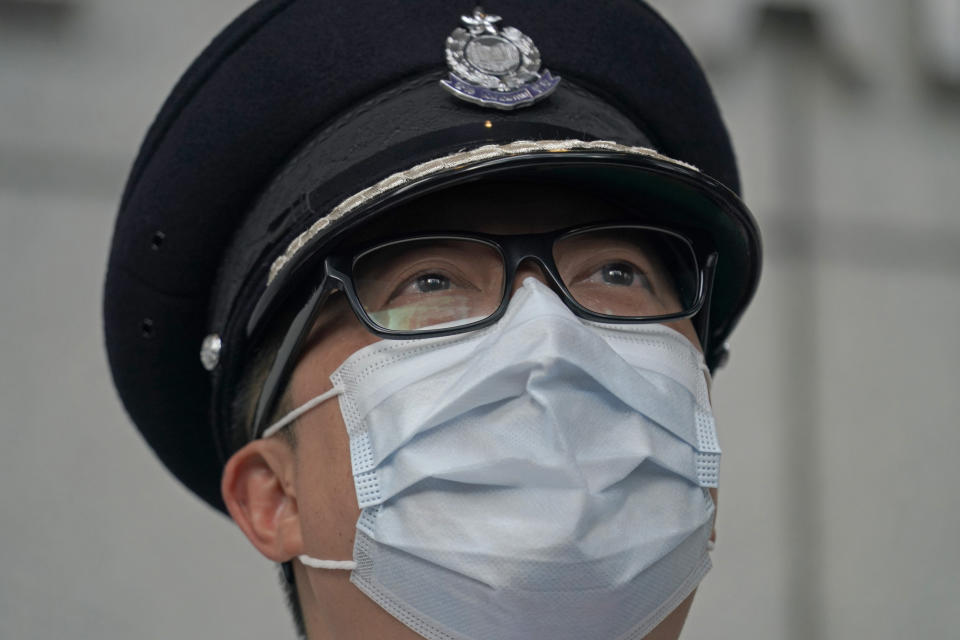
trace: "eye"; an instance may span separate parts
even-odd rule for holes
[[[616,262],[603,265],[599,270],[599,274],[603,282],[610,285],[629,286],[634,282],[636,269],[631,265],[624,262]]]
[[[588,276],[580,281],[585,284],[601,285],[622,288],[632,288],[639,287],[652,292],[653,288],[649,279],[642,269],[629,262],[623,261],[616,261],[603,264],[588,272]]]
[[[421,293],[427,293],[437,291],[448,290],[451,286],[451,282],[449,278],[443,275],[435,273],[428,273],[417,276],[413,284],[417,291]]]
[[[403,279],[402,283],[398,284],[387,298],[387,303],[391,305],[402,304],[407,304],[411,301],[436,294],[454,293],[463,290],[478,290],[473,284],[454,274],[446,273],[447,269],[439,270],[432,266],[423,268]]]
[[[636,291],[638,287],[649,292],[653,292],[653,286],[643,269],[632,263],[621,260],[613,262],[605,262],[598,266],[593,267],[585,271],[585,277],[576,280],[567,286],[576,287],[580,285],[590,286],[589,285]]]

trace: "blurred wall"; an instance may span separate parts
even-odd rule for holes
[[[958,376],[960,291],[960,0],[656,0],[703,59],[738,148],[746,196],[765,233],[766,264],[758,298],[733,336],[731,364],[716,377],[714,393],[724,452],[715,568],[702,585],[684,638],[886,639],[955,637],[953,608],[960,594],[960,507],[951,471],[960,449]],[[137,147],[164,97],[199,50],[247,3],[242,0],[135,2],[116,0],[0,0],[0,407],[4,425],[0,458],[0,638],[293,637],[273,571],[228,521],[212,512],[175,483],[140,440],[116,399],[105,363],[99,312],[103,272],[119,195]]]

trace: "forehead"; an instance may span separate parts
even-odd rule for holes
[[[360,242],[370,242],[389,237],[424,231],[467,231],[500,234],[533,233],[597,222],[636,219],[624,209],[607,202],[596,194],[552,184],[505,182],[479,182],[449,189],[422,197],[381,214],[351,238]]]

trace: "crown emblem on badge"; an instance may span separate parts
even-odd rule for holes
[[[557,87],[561,78],[540,67],[541,63],[539,51],[530,38],[514,27],[499,27],[500,16],[489,14],[478,6],[471,16],[462,16],[463,27],[456,28],[446,40],[446,58],[450,74],[448,78],[440,81],[442,86],[457,98],[483,106],[506,110],[529,106],[546,97]]]

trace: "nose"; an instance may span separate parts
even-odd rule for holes
[[[552,288],[554,288],[553,284],[545,272],[542,266],[531,258],[526,258],[518,266],[512,285],[511,296],[522,286],[525,278],[532,277]]]

